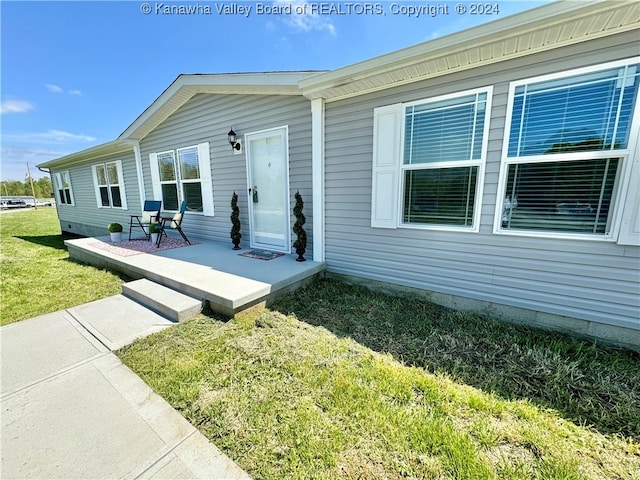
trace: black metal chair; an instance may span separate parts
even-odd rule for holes
[[[130,217],[129,240],[131,240],[132,230],[139,228],[144,232],[146,239],[150,239],[150,235],[149,228],[150,224],[160,222],[160,214],[162,202],[155,200],[145,200],[143,208],[143,213],[140,215],[131,215]]]
[[[159,247],[163,237],[167,237],[167,231],[172,229],[178,231],[184,240],[191,246],[191,243],[183,231],[181,225],[187,206],[187,201],[182,201],[179,212],[175,214],[172,218],[162,218],[160,225],[156,229],[158,236],[156,246]]]

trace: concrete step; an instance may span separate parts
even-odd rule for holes
[[[146,279],[141,279],[123,284],[122,289],[123,295],[172,320],[182,322],[187,320],[193,317],[202,311],[202,301]]]

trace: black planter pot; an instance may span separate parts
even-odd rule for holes
[[[296,253],[298,254],[298,258],[296,258],[296,261],[301,262],[305,261],[307,260],[303,256],[306,250],[307,249],[301,248],[296,248]]]

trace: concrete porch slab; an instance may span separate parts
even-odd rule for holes
[[[152,254],[144,253],[128,256],[122,256],[99,247],[99,241],[108,241],[107,238],[84,238],[65,241],[71,258],[77,261],[121,272],[133,279],[145,278],[196,298],[208,301],[213,311],[232,317],[239,312],[269,300],[302,284],[324,271],[324,263],[310,261],[296,262],[296,255],[286,255],[267,261],[238,255],[250,249],[233,251],[230,245],[204,241],[199,244],[157,252]]]

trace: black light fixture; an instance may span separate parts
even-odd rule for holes
[[[233,149],[239,151],[241,150],[241,146],[240,142],[237,141],[237,135],[233,130],[232,127],[228,133],[228,141]]]

